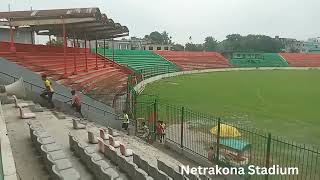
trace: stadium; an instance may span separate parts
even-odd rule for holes
[[[0,25],[7,27],[7,40],[0,42],[0,77],[1,91],[0,95],[1,131],[1,160],[0,179],[89,179],[155,179],[159,180],[228,179],[285,179],[318,180],[320,176],[318,171],[320,162],[318,117],[317,105],[320,99],[317,95],[320,90],[320,86],[317,82],[320,75],[320,53],[291,53],[287,52],[275,53],[232,51],[221,52],[213,51],[140,50],[118,49],[106,47],[106,40],[128,36],[129,28],[111,19],[98,8],[79,8],[77,9],[58,9],[0,12]],[[181,174],[182,165],[211,167],[215,165],[242,168],[246,171],[250,165],[264,167],[298,167],[299,175],[217,175]],[[22,43],[17,34],[22,30],[49,37],[50,44],[44,45],[29,43]],[[45,88],[41,79],[43,75],[47,76],[54,88],[53,101],[55,109],[48,108],[48,102],[39,96]],[[81,98],[83,118],[76,115],[68,102],[72,98],[69,90],[75,90]],[[165,137],[163,141],[158,142],[159,135],[158,128],[160,122],[165,122]],[[121,130],[123,114],[129,114],[130,124],[128,130]],[[51,44],[51,36],[61,37],[63,43],[60,47]],[[215,154],[213,159],[207,158],[210,151]]]

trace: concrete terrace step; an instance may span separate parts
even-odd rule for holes
[[[95,73],[93,73],[87,76],[72,82],[72,86],[77,85],[78,88],[79,88],[78,86],[82,86],[88,83],[89,82],[93,81],[98,78],[101,77],[105,78],[104,75],[109,75],[114,73],[118,71],[119,70],[113,69],[112,70],[99,72]]]
[[[89,92],[93,90],[94,89],[98,88],[98,87],[102,89],[110,89],[111,86],[112,88],[112,84],[122,84],[122,82],[125,82],[126,85],[127,81],[127,77],[128,78],[126,74],[122,74],[119,72],[120,73],[115,73],[110,76],[107,78],[101,78],[97,79],[93,82],[89,84],[88,85],[83,87],[82,90],[85,92]],[[108,87],[110,88],[105,88]]]
[[[84,77],[86,76],[100,72],[109,71],[115,69],[115,68],[108,66],[110,67],[106,66],[108,67],[97,69],[99,70],[94,70],[86,72],[80,72],[75,75],[72,75],[70,76],[66,79],[60,80],[59,82],[63,84],[69,84],[73,81],[75,81],[79,80]]]

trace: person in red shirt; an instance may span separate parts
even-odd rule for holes
[[[164,125],[163,121],[158,121],[158,123],[157,128],[156,128],[160,143],[162,143],[164,139]]]
[[[84,117],[81,111],[81,100],[79,95],[77,95],[75,90],[71,90],[72,98],[71,103],[73,108],[75,108],[76,112],[78,112],[83,119]]]

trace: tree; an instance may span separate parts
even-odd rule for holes
[[[172,39],[171,41],[172,37],[168,35],[170,34],[168,33],[165,31],[164,31],[161,33],[157,32],[159,31],[153,31],[155,32],[151,32],[149,35],[145,35],[144,38],[146,40],[151,41],[151,43],[156,44],[162,44],[167,45],[172,44]]]
[[[173,46],[173,50],[176,51],[184,51],[184,46],[180,44],[174,44]]]
[[[163,39],[162,34],[161,34],[157,31],[153,32],[151,32],[149,36],[149,41],[150,39],[152,43],[157,44],[163,44]]]
[[[250,34],[246,36],[242,36],[238,34],[232,34],[226,36],[226,39],[219,43],[218,49],[221,51],[237,51],[258,52],[266,52],[274,53],[279,52],[283,49],[283,45],[279,40],[271,38],[271,37],[263,35],[256,35]]]
[[[162,38],[163,42],[162,43],[166,45],[168,45],[170,43],[170,39],[169,34],[165,31],[163,31],[161,35],[162,35]]]
[[[204,50],[207,51],[216,51],[218,46],[218,42],[211,36],[205,38],[205,43],[203,45]]]

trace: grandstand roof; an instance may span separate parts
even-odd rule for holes
[[[129,31],[127,27],[113,21],[112,19],[108,18],[106,14],[102,14],[98,8],[78,8],[74,9],[62,9],[40,10],[22,11],[0,12],[0,25],[7,26],[12,26],[16,27],[23,26],[28,26],[34,30],[38,35],[50,35],[63,36],[63,30],[62,25],[65,24],[66,26],[67,37],[71,38],[76,37],[80,39],[86,39],[90,40],[97,39],[106,39],[125,36],[129,35]]]

